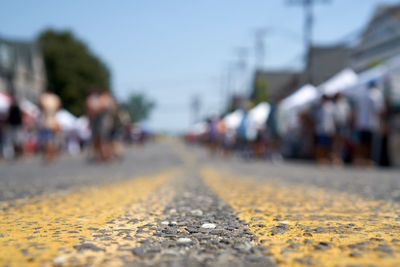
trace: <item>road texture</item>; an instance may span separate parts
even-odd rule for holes
[[[320,168],[308,163],[284,163],[277,165],[266,162],[244,162],[236,158],[223,159],[197,147],[187,147],[176,141],[171,140],[141,148],[134,148],[128,151],[124,161],[110,165],[99,166],[85,162],[85,157],[64,157],[53,166],[43,166],[37,159],[8,165],[0,163],[0,178],[0,266],[252,266],[400,266],[400,179],[398,170],[359,169],[353,168]]]

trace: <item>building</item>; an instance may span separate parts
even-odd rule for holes
[[[265,81],[266,85],[266,94],[268,102],[275,103],[290,93],[302,84],[303,78],[302,73],[298,71],[288,70],[281,70],[263,71],[257,70],[253,78],[251,98],[253,101],[255,97],[255,92],[257,83],[261,80]]]
[[[350,64],[353,69],[357,71],[362,71],[380,63],[396,55],[400,54],[400,4],[395,5],[382,5],[378,7],[364,31],[358,44],[355,48],[351,56],[351,60]]]
[[[312,84],[317,86],[330,78],[348,66],[351,53],[351,48],[345,45],[333,45],[329,46],[313,46],[311,49],[311,54],[310,59],[307,63],[308,68],[311,72],[311,76]],[[253,99],[255,94],[257,81],[260,79],[264,79],[267,84],[267,89],[266,87],[269,102],[274,103],[287,96],[303,85],[309,83],[307,73],[301,71],[281,70],[279,71],[257,71],[254,76],[251,97]]]
[[[27,42],[7,40],[0,37],[0,90],[14,96],[18,99],[27,99],[34,102],[36,101],[41,92],[45,91],[46,83],[46,77],[44,61],[38,44],[35,42]]]
[[[317,86],[324,82],[348,66],[352,49],[346,45],[338,44],[340,45],[320,46],[313,46],[311,49],[311,54],[310,59],[307,63],[308,68],[311,73],[311,83],[316,86]]]

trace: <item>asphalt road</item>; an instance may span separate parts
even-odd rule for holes
[[[42,160],[38,157],[25,159],[18,161],[0,162],[0,201],[29,197],[44,193],[48,193],[63,190],[68,190],[87,185],[96,185],[128,179],[133,177],[151,173],[154,173],[170,167],[184,164],[175,151],[171,149],[171,145],[164,143],[156,143],[143,146],[125,147],[125,154],[122,160],[112,163],[101,164],[90,162],[88,156],[84,154],[76,156],[63,155],[51,164],[44,164]]]
[[[319,167],[309,162],[284,162],[277,165],[267,161],[244,161],[236,157],[225,158],[211,154],[203,148],[184,145],[176,140],[171,139],[141,147],[128,148],[123,161],[103,165],[88,163],[84,155],[75,157],[63,156],[51,165],[45,165],[37,158],[11,163],[0,162],[0,266],[178,266],[301,266],[305,265],[328,266],[400,266],[400,178],[398,169],[376,169]]]

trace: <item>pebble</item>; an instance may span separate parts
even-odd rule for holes
[[[200,227],[207,229],[212,229],[216,228],[216,225],[212,223],[205,223]]]
[[[352,257],[361,257],[363,254],[362,253],[357,251],[354,251],[350,253],[349,256]]]
[[[180,245],[187,245],[192,243],[192,240],[189,238],[188,238],[182,237],[184,238],[180,238],[177,240],[177,244]]]
[[[66,259],[62,256],[59,256],[54,259],[54,263],[60,265],[64,264],[65,260]]]
[[[77,249],[78,251],[83,250],[101,251],[105,250],[93,244],[89,243],[84,243],[82,244],[73,246],[73,248]]]
[[[192,210],[191,213],[192,215],[197,216],[203,216],[203,211],[199,209],[194,209],[196,210]]]

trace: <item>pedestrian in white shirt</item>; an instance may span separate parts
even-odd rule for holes
[[[357,151],[355,159],[355,163],[361,165],[375,165],[371,159],[371,156],[373,136],[379,133],[381,129],[381,119],[385,109],[385,105],[383,93],[377,86],[376,82],[372,80],[368,85],[361,93],[356,102],[355,125],[359,137]]]

